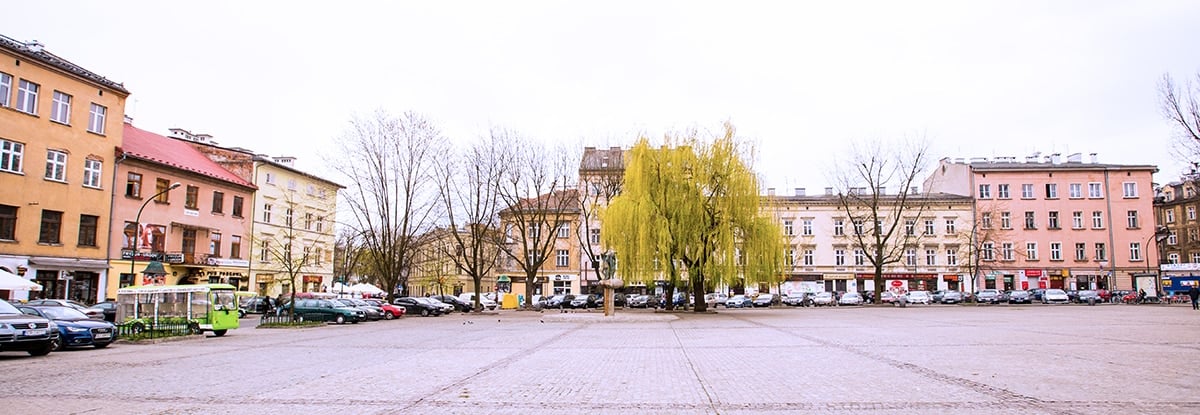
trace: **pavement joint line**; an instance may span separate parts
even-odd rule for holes
[[[713,395],[711,389],[699,372],[694,363],[691,355],[680,337],[679,332],[676,328],[673,321],[670,324],[672,334],[676,341],[678,348],[683,355],[687,363],[688,367],[692,372],[700,386],[708,402],[709,408],[719,415],[720,411],[716,406],[717,402],[713,400]]]

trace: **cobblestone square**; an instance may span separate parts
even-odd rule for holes
[[[1200,313],[1185,305],[1034,306],[937,306],[720,310],[712,314],[670,313],[626,309],[608,320],[596,312],[564,313],[503,311],[494,315],[455,315],[294,330],[253,328],[254,318],[228,335],[148,344],[119,343],[104,350],[72,350],[34,359],[22,353],[0,353],[0,368],[5,374],[4,412],[14,414],[68,413],[239,414],[254,413],[445,414],[613,414],[648,413],[715,414],[801,413],[860,414],[962,413],[1065,414],[1200,413]]]

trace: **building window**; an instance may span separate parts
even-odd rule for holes
[[[1107,260],[1106,251],[1106,247],[1104,243],[1095,243],[1095,260],[1099,261],[1103,261]]]
[[[935,220],[924,220],[924,235],[933,235],[935,231]]]
[[[794,235],[793,222],[792,220],[784,220],[783,223],[784,233],[786,236],[790,236]]]
[[[90,110],[88,131],[98,134],[105,134],[105,124],[107,108],[104,106],[93,103],[92,102]]]
[[[6,205],[0,205],[0,240],[12,241],[15,240],[15,233],[18,207]]]
[[[946,219],[945,221],[946,233],[948,235],[952,235],[956,233],[956,229],[955,220],[953,219]]]
[[[1123,186],[1123,198],[1137,198],[1137,189],[1136,182],[1124,182],[1122,188]]]
[[[844,221],[841,219],[834,219],[834,236],[844,236]]]
[[[916,254],[916,249],[909,248],[905,250],[905,264],[909,267],[915,267],[917,263]]]
[[[915,220],[909,219],[905,221],[905,226],[904,230],[906,236],[911,236],[915,235]]]
[[[981,228],[986,229],[992,229],[992,216],[991,212],[984,212],[981,216]]]
[[[291,228],[293,225],[294,213],[294,209],[289,207],[289,208],[285,209],[285,226]]]
[[[1022,184],[1022,199],[1030,199],[1034,198],[1034,184]]]
[[[1025,211],[1024,214],[1024,229],[1036,229],[1035,212],[1031,211]]]
[[[78,236],[78,246],[94,247],[97,246],[97,233],[99,216],[85,215],[80,215],[80,220]]]
[[[936,249],[926,249],[925,253],[926,255],[926,262],[927,266],[936,266],[936,256],[937,252]]]
[[[1103,211],[1093,211],[1092,220],[1092,229],[1103,229],[1104,225],[1103,218]]]
[[[1028,260],[1034,261],[1038,260],[1038,251],[1036,242],[1028,242],[1026,248],[1026,255]]]
[[[1200,263],[1200,252],[1195,252],[1197,253],[1192,253],[1191,258],[1192,256],[1192,263]]]
[[[1060,229],[1059,218],[1059,212],[1055,211],[1049,211],[1048,214],[1048,229]]]
[[[803,265],[810,266],[814,265],[815,260],[814,259],[814,251],[811,249],[805,249],[803,252]]]
[[[265,240],[261,242],[260,253],[260,262],[268,263],[272,261],[270,261],[270,240]]]
[[[102,161],[91,159],[85,159],[84,167],[83,184],[84,187],[101,188],[102,165]]]
[[[794,266],[795,262],[795,249],[787,249],[784,256],[785,266],[790,267]],[[737,263],[740,267],[740,265],[744,265],[744,257],[739,249],[737,252]]]
[[[1057,192],[1057,184],[1050,183],[1045,185],[1046,195],[1046,199],[1058,199]]]
[[[1169,209],[1171,210],[1165,210],[1164,213],[1164,219],[1166,223],[1174,223],[1175,221],[1175,213],[1174,209]]]
[[[232,203],[232,216],[239,218],[243,217],[243,207],[244,199],[240,196],[234,196]]]
[[[1012,229],[1011,220],[1011,213],[1006,211],[1001,213],[1001,229]]]
[[[864,225],[862,220],[853,220],[853,226],[855,235],[863,235]]]
[[[9,107],[10,103],[12,79],[11,75],[6,73],[0,72],[0,107]]]
[[[863,266],[865,263],[865,252],[861,249],[854,249],[854,262],[856,266]]]
[[[1194,228],[1190,228],[1192,229],[1188,229],[1188,239],[1184,241],[1185,243],[1190,242],[1195,242],[1199,239],[1197,239],[1198,234],[1198,230]]]
[[[305,214],[304,221],[304,229],[307,230],[311,230],[313,223],[314,214],[306,212]]]
[[[813,223],[813,219],[802,219],[802,234],[805,236],[812,236],[814,232]]]
[[[1127,213],[1127,228],[1134,229],[1139,228],[1138,213],[1136,210],[1128,210]]]
[[[42,212],[41,225],[39,235],[39,243],[48,244],[61,244],[60,236],[63,213],[59,211],[43,210]]]
[[[1069,198],[1073,199],[1077,199],[1082,198],[1082,185],[1078,183],[1070,183],[1069,186]]]
[[[323,232],[324,216],[318,216],[316,222],[316,232],[321,233],[319,232]]]
[[[1014,258],[1014,247],[1013,243],[1009,242],[1003,242],[1001,252],[1002,260],[1008,261],[1012,261]]]
[[[979,184],[979,199],[991,199],[990,184]]]
[[[128,173],[126,187],[125,196],[133,198],[140,198],[140,193],[142,179],[142,175],[137,173]]]
[[[287,186],[288,190],[292,191],[296,191],[297,183],[295,179],[289,179],[287,182]]]
[[[557,227],[557,238],[568,238],[570,235],[569,224],[565,223],[559,223]]]
[[[957,266],[957,253],[956,249],[949,249],[946,251],[947,257],[947,266]]]
[[[1075,259],[1078,261],[1086,261],[1086,243],[1075,243]]]
[[[1084,227],[1083,222],[1082,211],[1075,211],[1072,213],[1073,229],[1083,229]]]
[[[1130,261],[1142,261],[1141,253],[1140,242],[1130,242]]]
[[[222,214],[223,212],[224,196],[223,192],[215,191],[214,190],[212,200],[212,213],[217,214]]]
[[[600,229],[596,228],[590,228],[589,231],[589,239],[591,244],[598,245],[600,242]]]
[[[216,232],[210,232],[210,243],[208,255],[215,257],[220,257],[221,245],[221,234]]]
[[[164,178],[156,178],[156,192],[155,203],[169,203],[169,194],[168,190],[170,186],[169,180]]]
[[[240,254],[241,246],[241,237],[237,235],[231,236],[230,253],[230,258],[235,259],[241,259],[241,252]]]
[[[1050,245],[1050,253],[1051,255],[1050,260],[1055,261],[1062,261],[1062,244],[1059,242],[1051,242]]]
[[[1168,255],[1168,263],[1171,264],[1179,264],[1180,256],[1178,253],[1171,253],[1169,254]]]
[[[193,186],[189,185],[186,187],[185,204],[185,209],[198,210],[198,194],[199,190],[198,186]]]
[[[835,266],[845,266],[845,249],[835,249],[834,253],[835,259]]]
[[[19,81],[19,85],[16,105],[16,109],[26,113],[36,115],[37,113],[37,100],[40,87],[39,85],[23,79]]]
[[[264,204],[262,214],[262,221],[265,223],[271,223],[272,217],[271,218],[272,210],[272,204]]]
[[[272,173],[269,172],[265,173],[265,183],[270,184],[274,184],[275,180],[275,175]]]
[[[0,139],[0,170],[15,173],[22,173],[23,144],[11,141]]]
[[[1097,182],[1088,183],[1089,194],[1089,198],[1103,198],[1103,194],[1102,190],[1101,183]]]
[[[69,124],[69,119],[70,107],[72,96],[56,90],[53,94],[52,102],[51,121],[57,122],[63,124]]]
[[[1187,220],[1192,221],[1196,220],[1196,210],[1195,206],[1187,206],[1186,208]]]
[[[67,155],[65,152],[54,150],[48,150],[45,172],[45,179],[54,181],[65,182],[65,175],[67,159]]]
[[[1167,238],[1167,244],[1170,245],[1177,245],[1178,240],[1176,231],[1170,231]]]
[[[1010,199],[1009,188],[1009,184],[997,184],[997,199]]]
[[[529,237],[533,240],[538,240],[540,237],[540,224],[535,223],[528,226],[528,233]]]
[[[986,242],[981,245],[980,254],[980,258],[984,261],[994,261],[994,244],[991,242]]]

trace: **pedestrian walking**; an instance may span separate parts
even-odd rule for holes
[[[1200,301],[1200,287],[1194,285],[1189,289],[1188,294],[1192,304],[1193,310],[1200,310],[1200,304],[1197,302]]]

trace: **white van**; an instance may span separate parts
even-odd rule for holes
[[[483,309],[488,311],[492,311],[496,310],[500,306],[494,301],[489,299],[484,295],[480,300],[480,304],[482,305]],[[459,299],[468,304],[474,306],[474,301],[475,293],[471,292],[465,292],[459,295]]]

